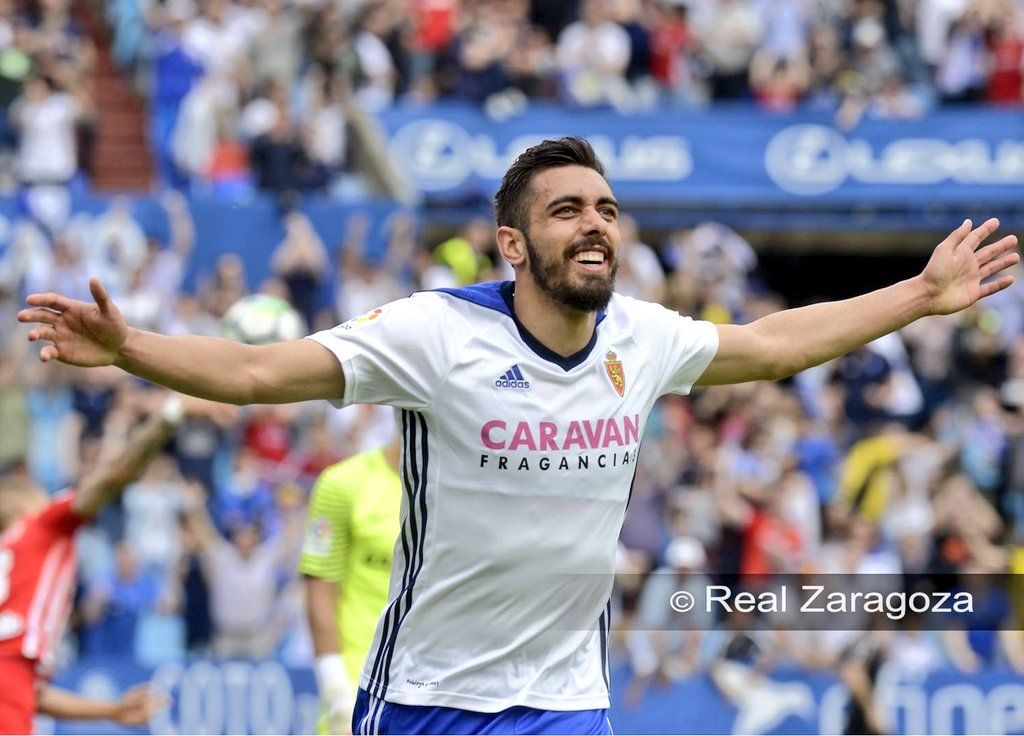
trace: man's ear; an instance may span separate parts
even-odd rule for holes
[[[526,262],[527,254],[525,238],[520,230],[507,226],[500,226],[496,232],[496,240],[499,252],[502,256],[513,268],[517,268]]]

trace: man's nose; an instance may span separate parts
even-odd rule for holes
[[[606,219],[598,212],[596,208],[588,207],[582,211],[580,227],[582,232],[585,236],[592,237],[598,236],[603,237],[607,233],[608,223]]]

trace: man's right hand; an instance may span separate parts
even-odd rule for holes
[[[95,303],[79,302],[57,294],[35,294],[28,297],[29,308],[18,313],[19,322],[36,323],[29,334],[29,339],[48,341],[39,354],[43,363],[55,359],[69,364],[85,367],[113,365],[148,381],[182,393],[218,402],[233,404],[273,403],[278,404],[319,399],[340,399],[344,398],[345,382],[342,366],[331,350],[311,340],[299,339],[259,346],[248,345],[213,336],[185,335],[168,336],[129,327],[97,279],[90,279],[90,289]]]
[[[97,278],[91,278],[89,284],[95,304],[70,299],[55,293],[33,294],[26,298],[31,308],[19,311],[18,321],[28,323],[38,323],[28,334],[29,341],[43,340],[49,342],[40,352],[40,361],[45,362],[54,359],[77,366],[88,367],[111,365],[115,363],[127,338],[129,326]]]

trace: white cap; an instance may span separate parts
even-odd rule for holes
[[[706,553],[703,545],[696,537],[682,536],[673,539],[668,546],[664,555],[666,563],[671,567],[678,568],[698,569],[706,563]]]

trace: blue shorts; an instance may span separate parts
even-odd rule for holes
[[[490,734],[613,734],[606,709],[574,711],[551,711],[518,706],[495,713],[486,713],[445,707],[401,705],[380,700],[359,689],[353,715],[353,734]]]

